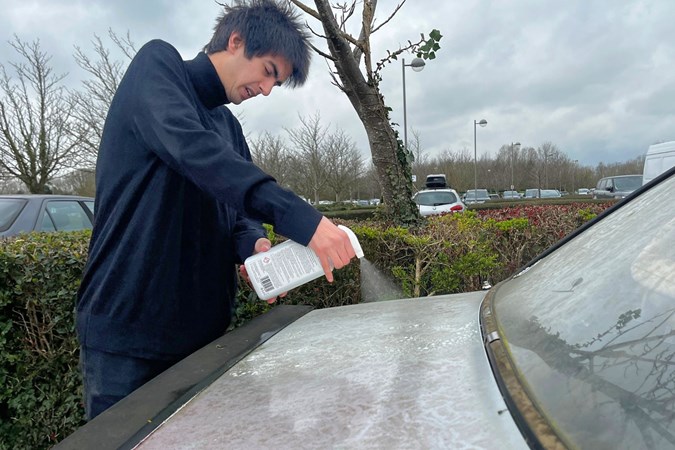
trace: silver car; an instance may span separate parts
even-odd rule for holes
[[[281,306],[212,343],[153,380],[67,438],[58,448],[98,448],[101,442],[112,448],[164,449],[169,448],[231,449],[290,448],[512,449],[543,448],[616,449],[671,448],[675,446],[675,206],[675,168],[665,175],[565,238],[489,291],[368,303],[312,311],[302,306]]]
[[[483,203],[490,200],[490,196],[487,189],[469,189],[464,195],[463,200],[466,204],[470,204]]]
[[[446,213],[461,212],[465,210],[465,206],[460,199],[458,193],[452,189],[447,188],[443,189],[432,189],[419,191],[414,195],[413,200],[417,205],[421,216],[437,215]]]

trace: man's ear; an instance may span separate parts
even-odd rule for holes
[[[236,32],[232,32],[228,40],[228,50],[231,51],[235,51],[244,45],[244,41],[239,32],[234,31]]]

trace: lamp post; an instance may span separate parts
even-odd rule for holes
[[[413,70],[417,72],[422,71],[425,65],[425,61],[420,58],[414,58],[410,64],[405,64],[405,60],[406,59],[402,58],[402,75],[403,97],[403,105],[404,127],[404,145],[406,150],[408,149],[407,132],[407,123],[406,100],[406,93],[405,70],[406,66],[412,67]]]
[[[574,160],[573,162],[572,177],[572,190],[571,194],[574,195],[575,193],[575,175],[576,169],[578,162],[578,160]]]
[[[477,199],[477,157],[476,134],[476,125],[479,125],[484,128],[487,124],[487,122],[484,118],[479,121],[474,120],[474,201],[478,200]]]
[[[514,159],[514,148],[520,148],[520,142],[517,142],[513,143],[512,141],[511,146],[511,181],[510,190],[514,191],[514,163],[513,165]]]

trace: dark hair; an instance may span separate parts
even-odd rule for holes
[[[306,81],[309,69],[310,57],[309,37],[297,14],[286,0],[234,0],[232,5],[224,5],[224,11],[218,18],[211,41],[203,48],[207,54],[227,49],[229,38],[233,32],[238,32],[244,41],[245,55],[248,58],[270,55],[281,56],[289,61],[293,69],[291,74],[287,81],[290,86],[300,86]]]

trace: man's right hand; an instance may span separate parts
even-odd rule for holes
[[[336,226],[327,218],[323,216],[308,246],[314,251],[319,258],[327,280],[329,282],[333,282],[332,268],[340,269],[349,263],[352,258],[356,256],[350,240],[347,234]]]

